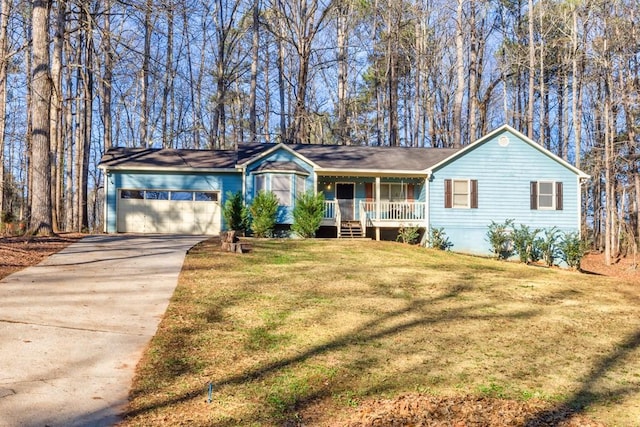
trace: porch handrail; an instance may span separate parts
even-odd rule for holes
[[[336,219],[336,201],[332,200],[325,200],[324,203],[324,212],[323,219],[327,220],[331,220]]]

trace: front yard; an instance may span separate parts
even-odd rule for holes
[[[219,251],[219,241],[211,240],[193,249],[187,256],[175,295],[156,335],[139,365],[125,425],[342,425],[365,419],[374,409],[373,399],[416,396],[413,402],[430,398],[486,402],[504,398],[529,408],[524,421],[542,421],[546,414],[564,414],[566,406],[579,409],[580,416],[619,426],[637,425],[640,415],[640,286],[634,281],[496,261],[386,242],[331,240],[255,240],[252,253],[240,255]]]

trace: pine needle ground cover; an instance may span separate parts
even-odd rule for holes
[[[331,240],[254,240],[251,253],[242,255],[219,251],[220,242],[213,239],[192,249],[186,259],[178,286],[157,333],[139,365],[124,425],[193,425],[210,426],[345,425],[371,401],[409,395],[477,399],[509,399],[548,412],[558,408],[576,409],[580,414],[611,425],[632,426],[640,419],[640,291],[635,282],[461,255],[389,242]]]

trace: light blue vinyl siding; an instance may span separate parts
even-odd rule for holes
[[[235,193],[242,190],[242,178],[240,173],[193,173],[159,172],[111,171],[107,177],[107,196],[106,233],[116,233],[116,219],[118,190],[123,189],[183,190],[220,191],[219,204],[223,205],[226,199],[226,192]]]
[[[245,192],[245,201],[248,207],[257,194],[254,187],[254,173],[264,162],[286,162],[293,163],[305,170],[309,175],[301,175],[293,173],[287,173],[290,177],[291,181],[290,186],[292,194],[290,206],[280,206],[278,210],[277,221],[280,224],[293,224],[293,209],[295,205],[295,197],[298,191],[296,187],[297,183],[296,176],[304,176],[304,192],[314,189],[314,170],[312,166],[292,153],[284,149],[278,149],[266,156],[255,161],[247,165],[246,171]],[[267,189],[271,188],[271,179],[273,175],[280,175],[281,173],[260,172],[265,178],[265,184]]]
[[[549,228],[555,226],[564,231],[579,231],[578,178],[576,174],[559,162],[506,131],[498,134],[435,171],[430,181],[430,224],[432,228],[443,228],[453,245],[452,250],[471,253],[486,254],[490,252],[490,247],[486,239],[487,229],[492,220],[500,223],[513,218],[516,226],[524,224],[534,228]],[[444,208],[444,179],[461,179],[478,180],[478,209]],[[563,210],[530,210],[530,181],[550,181],[563,183]],[[500,146],[499,141],[502,136],[509,138],[509,145]]]

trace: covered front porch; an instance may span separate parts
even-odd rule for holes
[[[391,229],[403,227],[426,227],[428,215],[428,207],[426,201],[426,187],[424,178],[372,177],[321,177],[318,181],[318,192],[322,192],[325,196],[324,217],[321,226],[336,227],[338,238],[347,237],[366,236],[369,230],[373,229],[373,235],[379,241],[381,229]]]

